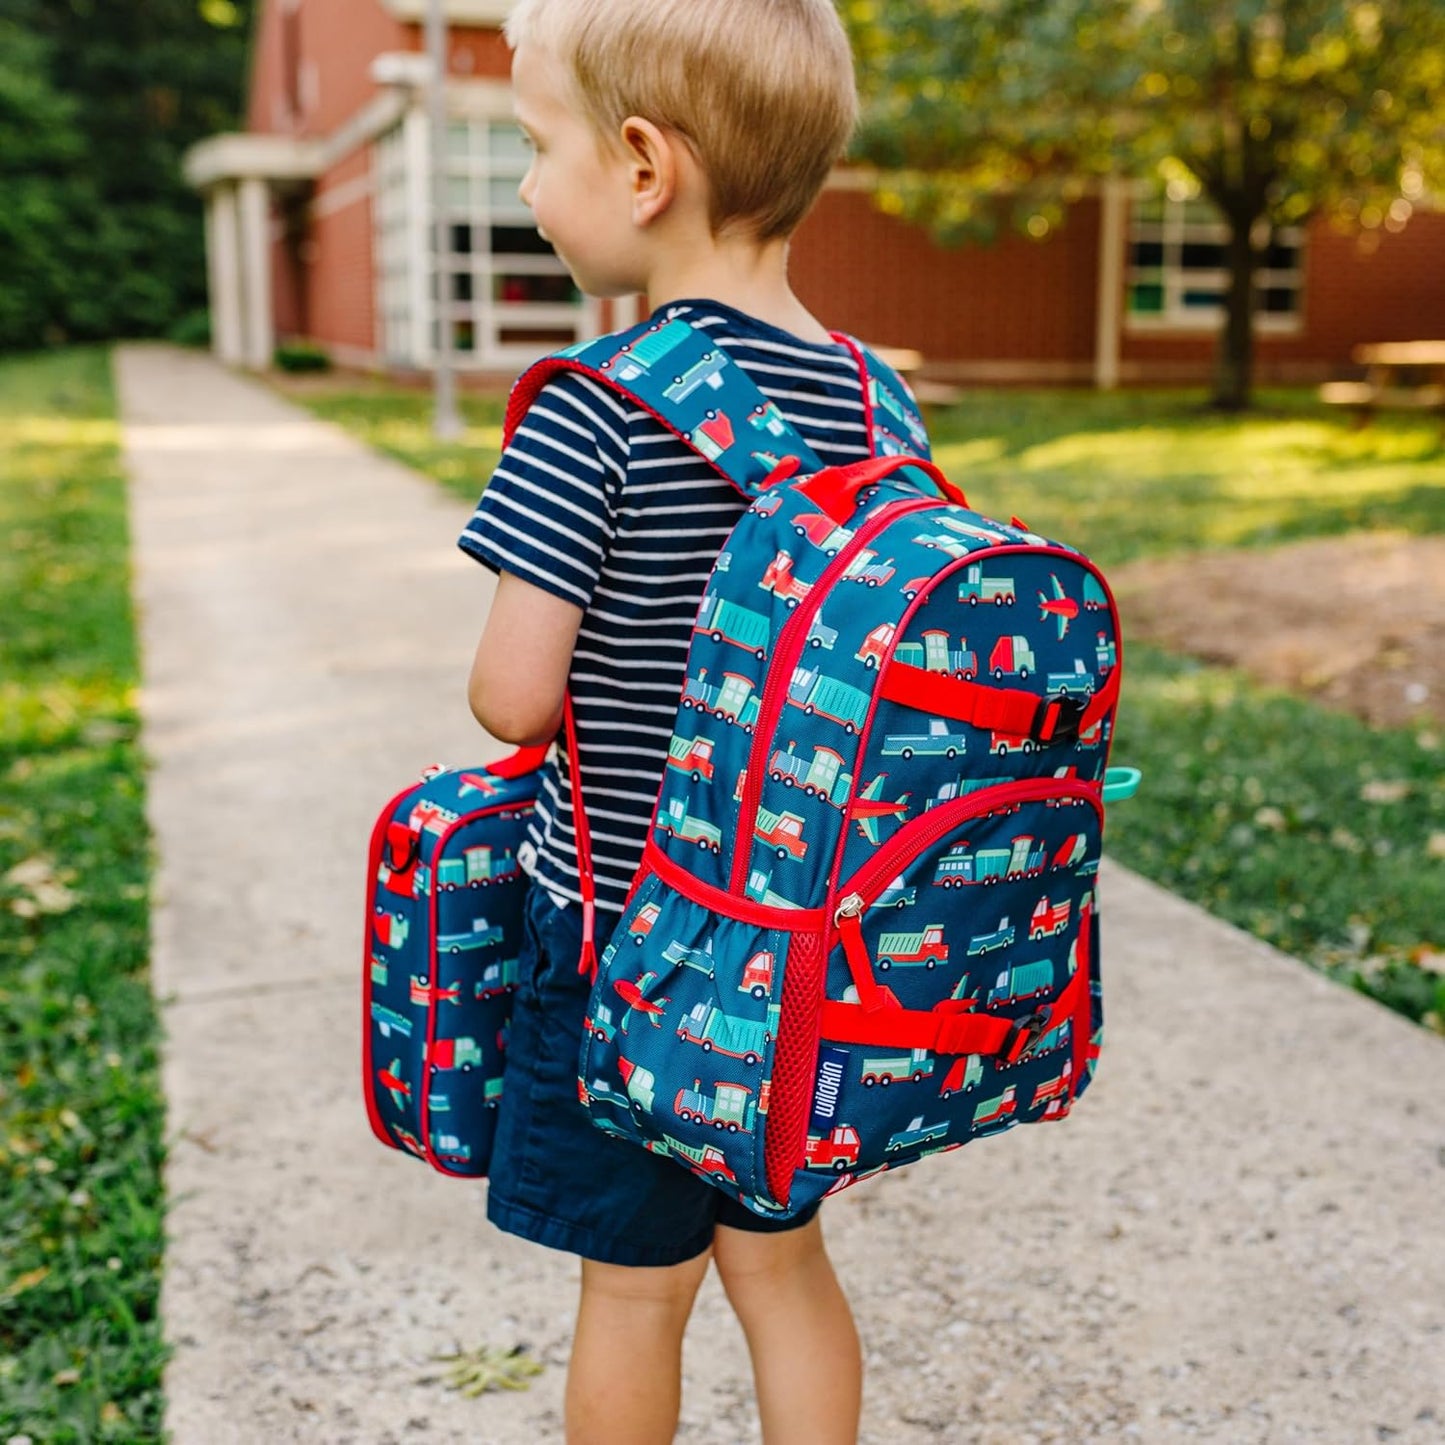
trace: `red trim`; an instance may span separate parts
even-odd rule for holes
[[[968,508],[966,497],[932,461],[908,455],[877,457],[840,467],[827,467],[798,485],[798,489],[840,526],[846,526],[856,508],[858,492],[868,486],[876,484],[898,471],[911,468],[927,475],[940,490],[941,496],[933,502],[944,502]]]
[[[864,416],[865,435],[870,455],[876,457],[874,410],[869,383],[871,379],[867,362],[861,347],[852,337],[845,333],[835,331],[830,333],[835,342],[842,345],[850,352],[859,374]]]
[[[1072,1058],[1070,1098],[1075,1098],[1084,1081],[1087,1054],[1092,1038],[1092,1000],[1091,991],[1087,982],[1077,1000],[1072,1023]],[[1081,978],[1088,979],[1091,972],[1093,913],[1092,905],[1086,903],[1080,908],[1075,980]]]
[[[388,830],[396,808],[418,785],[410,784],[395,795],[383,808],[372,831],[369,845],[363,941],[362,1048],[363,1093],[370,1125],[375,1136],[390,1148],[401,1148],[383,1121],[373,1098],[373,1069],[370,1007],[372,1000],[371,965],[371,942],[374,925],[373,918],[377,894],[377,879]]]
[[[551,744],[537,747],[525,747],[484,766],[484,771],[503,780],[512,780],[539,770],[545,763]]]
[[[655,873],[665,885],[685,898],[723,917],[767,928],[788,931],[817,931],[825,927],[826,913],[824,909],[790,909],[762,904],[715,887],[700,880],[669,858],[653,840],[649,837],[638,873],[639,879],[648,871]]]
[[[581,946],[578,971],[595,981],[597,970],[595,938],[596,893],[589,824],[586,817],[581,778],[580,748],[577,737],[575,713],[570,690],[564,696],[564,715],[567,743],[569,777],[583,914]]]
[[[780,1045],[775,1047],[770,1116],[764,1139],[764,1175],[768,1191],[777,1204],[788,1205],[794,1172],[805,1163],[807,1132],[817,1068],[819,1021],[826,971],[826,954],[822,932],[816,928],[792,933],[788,943],[778,1027],[778,1040],[789,1039],[797,1051],[784,1054]]]

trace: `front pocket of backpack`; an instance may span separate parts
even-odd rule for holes
[[[653,875],[640,884],[603,954],[589,1002],[579,1061],[579,1095],[598,1127],[670,1157],[734,1197],[767,1207],[765,1135],[776,1054],[789,933],[724,915],[682,896]]]

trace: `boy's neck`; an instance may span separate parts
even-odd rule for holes
[[[827,344],[832,337],[794,295],[787,276],[788,242],[786,238],[762,244],[747,238],[710,237],[710,244],[685,251],[656,256],[644,289],[653,308],[684,299],[704,299],[716,301],[813,344]]]

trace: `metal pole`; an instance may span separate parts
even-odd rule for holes
[[[448,315],[450,276],[447,262],[450,252],[450,232],[448,208],[446,84],[447,70],[447,29],[443,0],[429,0],[426,21],[426,43],[430,61],[429,106],[431,141],[431,173],[434,218],[432,254],[434,259],[435,290],[436,348],[434,375],[434,433],[439,440],[454,440],[463,434],[464,424],[457,407],[450,321]]]

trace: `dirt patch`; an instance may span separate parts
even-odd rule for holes
[[[1304,694],[1382,727],[1428,720],[1445,723],[1445,539],[1373,533],[1299,543],[1266,551],[1232,551],[1136,562],[1110,572],[1120,606],[1125,640],[1145,640],[1216,663],[1240,667],[1260,681]]]

